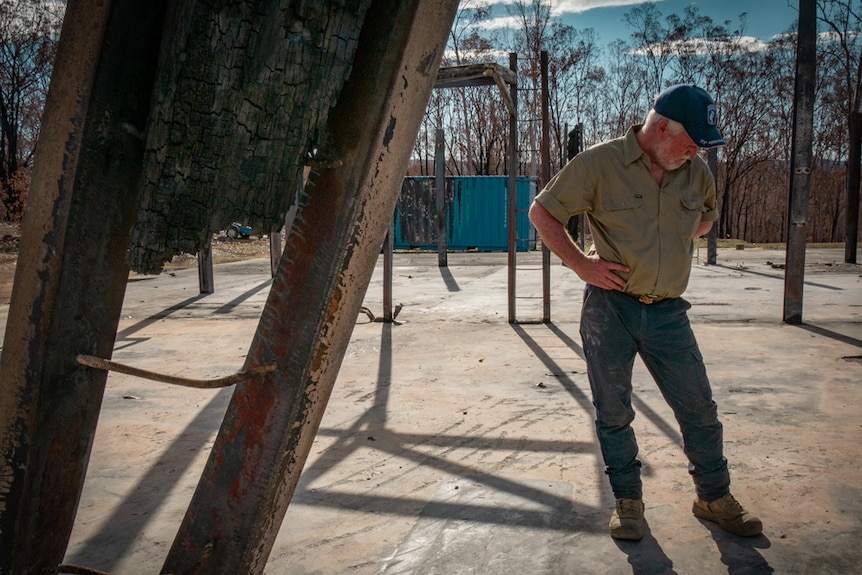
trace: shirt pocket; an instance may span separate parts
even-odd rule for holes
[[[604,198],[604,207],[609,211],[614,211],[636,209],[642,207],[644,200],[642,194],[621,194],[617,195],[610,195]]]
[[[641,193],[612,194],[603,198],[603,212],[596,215],[605,231],[606,236],[609,242],[622,243],[642,241],[644,232],[644,227],[649,225],[644,212],[644,198]]]

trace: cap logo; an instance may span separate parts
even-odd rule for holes
[[[710,126],[715,126],[717,122],[717,111],[715,105],[708,105],[707,110],[707,121]]]

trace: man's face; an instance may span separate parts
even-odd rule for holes
[[[687,159],[693,158],[698,154],[699,148],[683,129],[678,134],[672,134],[665,124],[659,144],[656,151],[656,163],[666,171],[671,171],[676,169],[683,165]]]

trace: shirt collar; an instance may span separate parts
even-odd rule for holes
[[[641,157],[645,155],[645,153],[639,144],[636,137],[636,133],[642,128],[643,124],[637,124],[630,127],[624,136],[623,147],[624,159],[625,165],[629,165],[641,159]]]

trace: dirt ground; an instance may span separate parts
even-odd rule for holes
[[[255,236],[245,239],[230,239],[223,232],[214,236],[212,246],[214,264],[226,263],[269,256],[270,250],[269,236]],[[0,222],[0,305],[9,304],[11,295],[20,242],[21,230],[19,224],[8,222]],[[179,269],[197,266],[196,255],[185,254],[176,257],[167,265],[165,269]]]
[[[212,246],[213,260],[214,264],[219,264],[270,257],[270,241],[267,235],[253,236],[243,239],[232,239],[222,232],[213,236]],[[19,224],[8,222],[0,222],[0,305],[6,305],[10,302],[21,236],[21,229]],[[846,264],[840,261],[828,261],[820,259],[809,259],[806,263],[806,273],[815,273],[846,272],[850,268],[858,268],[858,265]],[[192,254],[183,254],[176,257],[165,266],[165,270],[172,270],[189,268],[197,266],[196,256]],[[748,250],[764,248],[773,248],[777,246],[749,244],[730,240],[722,243],[729,245],[735,243],[740,247]],[[775,269],[783,269],[784,259],[766,264]],[[843,247],[838,244],[817,244],[817,247]],[[701,248],[698,253],[705,257],[705,248]]]
[[[214,264],[219,264],[252,259],[270,257],[270,244],[268,235],[255,236],[245,239],[231,239],[222,232],[213,236],[212,248]],[[8,304],[10,300],[21,235],[20,225],[9,222],[0,222],[0,305]],[[847,272],[848,265],[840,261],[826,261],[817,259],[806,261],[806,273]],[[182,269],[197,266],[196,256],[191,254],[176,256],[164,269]],[[729,241],[724,243],[730,244],[734,243],[747,250],[775,247]],[[784,264],[783,260],[768,263],[772,268],[780,269]],[[838,244],[817,244],[817,247],[843,247]],[[705,258],[705,248],[699,251]]]

